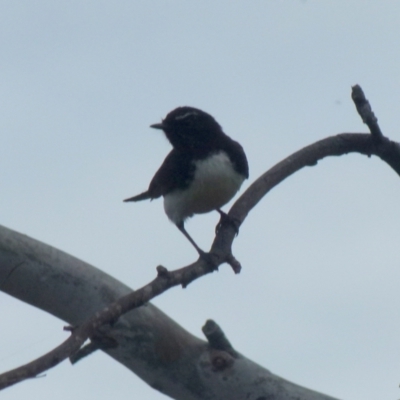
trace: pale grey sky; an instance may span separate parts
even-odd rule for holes
[[[350,98],[350,85],[361,84],[373,107],[385,135],[400,142],[398,122],[400,90],[400,2],[355,0],[261,1],[37,1],[3,0],[0,4],[0,165],[1,176],[0,223],[65,251],[92,264],[136,289],[153,278],[158,263],[174,269],[195,260],[196,252],[164,215],[162,201],[125,205],[121,200],[144,190],[171,147],[161,133],[148,128],[177,106],[191,105],[212,113],[228,134],[244,146],[250,163],[250,182],[281,159],[300,148],[327,136],[344,132],[366,132]],[[397,399],[400,395],[400,324],[398,287],[400,280],[399,225],[400,180],[393,171],[376,159],[352,155],[326,160],[291,177],[274,190],[251,212],[234,244],[234,254],[243,264],[243,272],[235,277],[228,266],[182,290],[175,288],[153,302],[191,332],[199,336],[206,318],[217,320],[237,350],[284,378],[342,399]],[[3,400],[38,399],[104,399],[114,396],[153,400],[164,398],[106,355],[99,353],[73,367],[66,362],[47,373],[47,377],[17,385],[1,393]],[[63,322],[0,293],[1,336],[0,349],[0,371],[8,370],[45,352],[64,339]],[[208,250],[219,214],[213,213],[190,220],[186,227],[201,247]]]

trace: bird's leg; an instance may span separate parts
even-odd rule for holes
[[[184,227],[184,222],[182,221],[176,224],[176,225],[178,229],[182,232],[189,241],[195,248],[201,258],[208,260],[208,254],[201,249],[199,247],[191,237],[188,233]]]
[[[206,262],[209,266],[211,266],[212,270],[218,270],[218,266],[215,261],[212,255],[212,254],[205,252],[201,249],[199,247],[184,228],[184,222],[182,221],[176,224],[176,225],[178,229],[182,232],[189,241],[195,248],[198,253],[200,258]]]
[[[240,223],[238,221],[227,214],[220,209],[216,209],[216,210],[220,215],[220,219],[215,229],[215,231],[216,235],[221,228],[224,223],[228,223],[232,225],[235,231],[236,235],[236,237],[239,233],[239,225]]]

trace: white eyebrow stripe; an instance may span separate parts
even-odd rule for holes
[[[180,116],[178,116],[174,119],[178,120],[181,120],[186,118],[191,115],[198,115],[198,112],[194,111],[190,111]]]

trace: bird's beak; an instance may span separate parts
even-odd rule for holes
[[[164,125],[161,123],[158,123],[150,125],[151,128],[163,130],[164,129]]]

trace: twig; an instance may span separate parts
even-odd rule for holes
[[[362,89],[359,85],[354,85],[352,88],[352,98],[357,110],[363,121],[369,128],[371,134],[376,141],[381,141],[384,137],[378,124],[378,120],[373,112],[369,102],[366,98]]]

